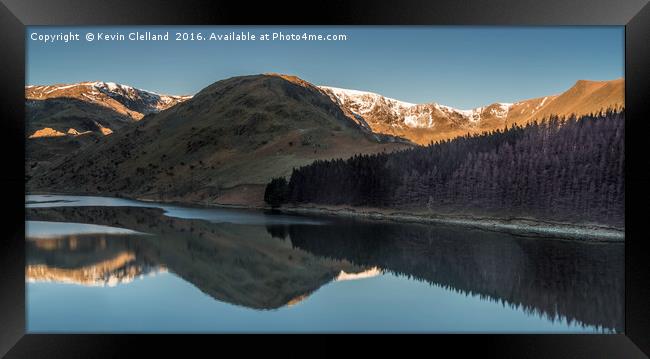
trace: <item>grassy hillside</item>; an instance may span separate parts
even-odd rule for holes
[[[297,78],[272,75],[255,75],[232,78],[220,81],[202,90],[190,100],[157,114],[148,116],[135,125],[101,139],[96,145],[62,159],[35,175],[28,185],[31,191],[48,191],[111,194],[165,200],[250,204],[261,204],[264,184],[273,177],[289,175],[293,168],[310,163],[315,159],[346,158],[358,153],[373,153],[410,147],[409,143],[391,137],[376,135],[364,128],[351,116],[347,114],[319,89]]]

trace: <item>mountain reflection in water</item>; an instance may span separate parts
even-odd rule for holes
[[[84,207],[26,208],[28,221],[45,221],[84,223],[128,229],[139,233],[92,233],[63,235],[51,238],[27,238],[27,280],[32,282],[49,281],[90,285],[114,285],[163,271],[172,272],[216,300],[259,310],[274,309],[299,303],[328,282],[368,278],[388,272],[459,292],[523,309],[527,313],[555,320],[573,321],[619,332],[623,330],[623,245],[607,243],[591,244],[535,238],[520,238],[510,235],[462,228],[347,220],[328,220],[326,225],[317,225],[304,221],[297,224],[261,225],[211,222],[204,220],[167,217],[160,208]]]
[[[130,229],[139,228],[138,232],[145,232],[154,235],[109,235],[95,235],[69,236],[57,239],[63,243],[52,250],[40,244],[43,240],[28,240],[27,273],[34,273],[45,264],[53,272],[68,268],[70,263],[78,262],[75,257],[83,257],[100,265],[125,253],[136,254],[128,266],[140,269],[131,272],[145,273],[154,266],[167,268],[215,299],[256,309],[273,309],[283,306],[333,280],[341,271],[356,272],[364,270],[345,261],[322,259],[305,251],[294,249],[289,243],[271,239],[263,226],[255,226],[224,223],[218,224],[200,220],[191,220],[166,217],[161,209],[121,207],[63,207],[47,209],[28,209],[28,219],[54,221],[64,218],[72,222],[86,222]],[[119,276],[127,273],[120,267],[110,275]],[[74,268],[83,271],[85,263],[78,263]],[[84,246],[70,246],[72,242],[84,242]],[[30,280],[44,279],[44,275]],[[88,247],[87,253],[79,252]]]

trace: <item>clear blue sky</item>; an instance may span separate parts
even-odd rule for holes
[[[32,27],[27,28],[27,84],[47,84],[86,81],[111,81],[162,93],[177,94],[193,94],[215,81],[233,76],[271,72],[294,74],[315,84],[370,91],[413,103],[435,102],[459,108],[470,108],[496,102],[510,102],[562,92],[580,79],[607,80],[624,77],[624,27],[193,27]],[[295,33],[346,34],[348,41],[173,41],[176,31],[185,32],[222,33],[248,31],[254,34],[278,32]],[[165,42],[124,41],[114,42],[84,41],[86,32],[98,32],[127,34],[134,31],[169,32],[171,39]],[[31,33],[54,34],[69,31],[80,34],[82,41],[49,43],[30,40]]]

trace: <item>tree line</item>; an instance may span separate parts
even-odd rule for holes
[[[506,214],[573,221],[591,221],[608,224],[622,225],[624,221],[624,110],[610,110],[596,114],[567,118],[555,116],[523,126],[519,125],[480,134],[464,136],[398,152],[355,156],[348,159],[318,160],[309,165],[294,169],[289,180],[275,177],[266,187],[265,201],[273,206],[307,203],[410,209],[436,211],[457,211]]]

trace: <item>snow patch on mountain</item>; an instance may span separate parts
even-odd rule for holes
[[[93,83],[86,83],[99,91],[121,102],[131,102],[140,105],[140,113],[146,114],[159,112],[178,103],[182,102],[191,98],[193,96],[183,96],[163,95],[150,91],[134,88],[130,86],[111,82],[91,82]]]
[[[386,108],[394,115],[398,115],[405,110],[417,104],[414,104],[386,97],[375,93],[355,90],[351,90],[325,86],[318,86],[336,102],[340,102],[344,106],[351,109],[354,112],[362,116],[372,111],[378,107]]]

